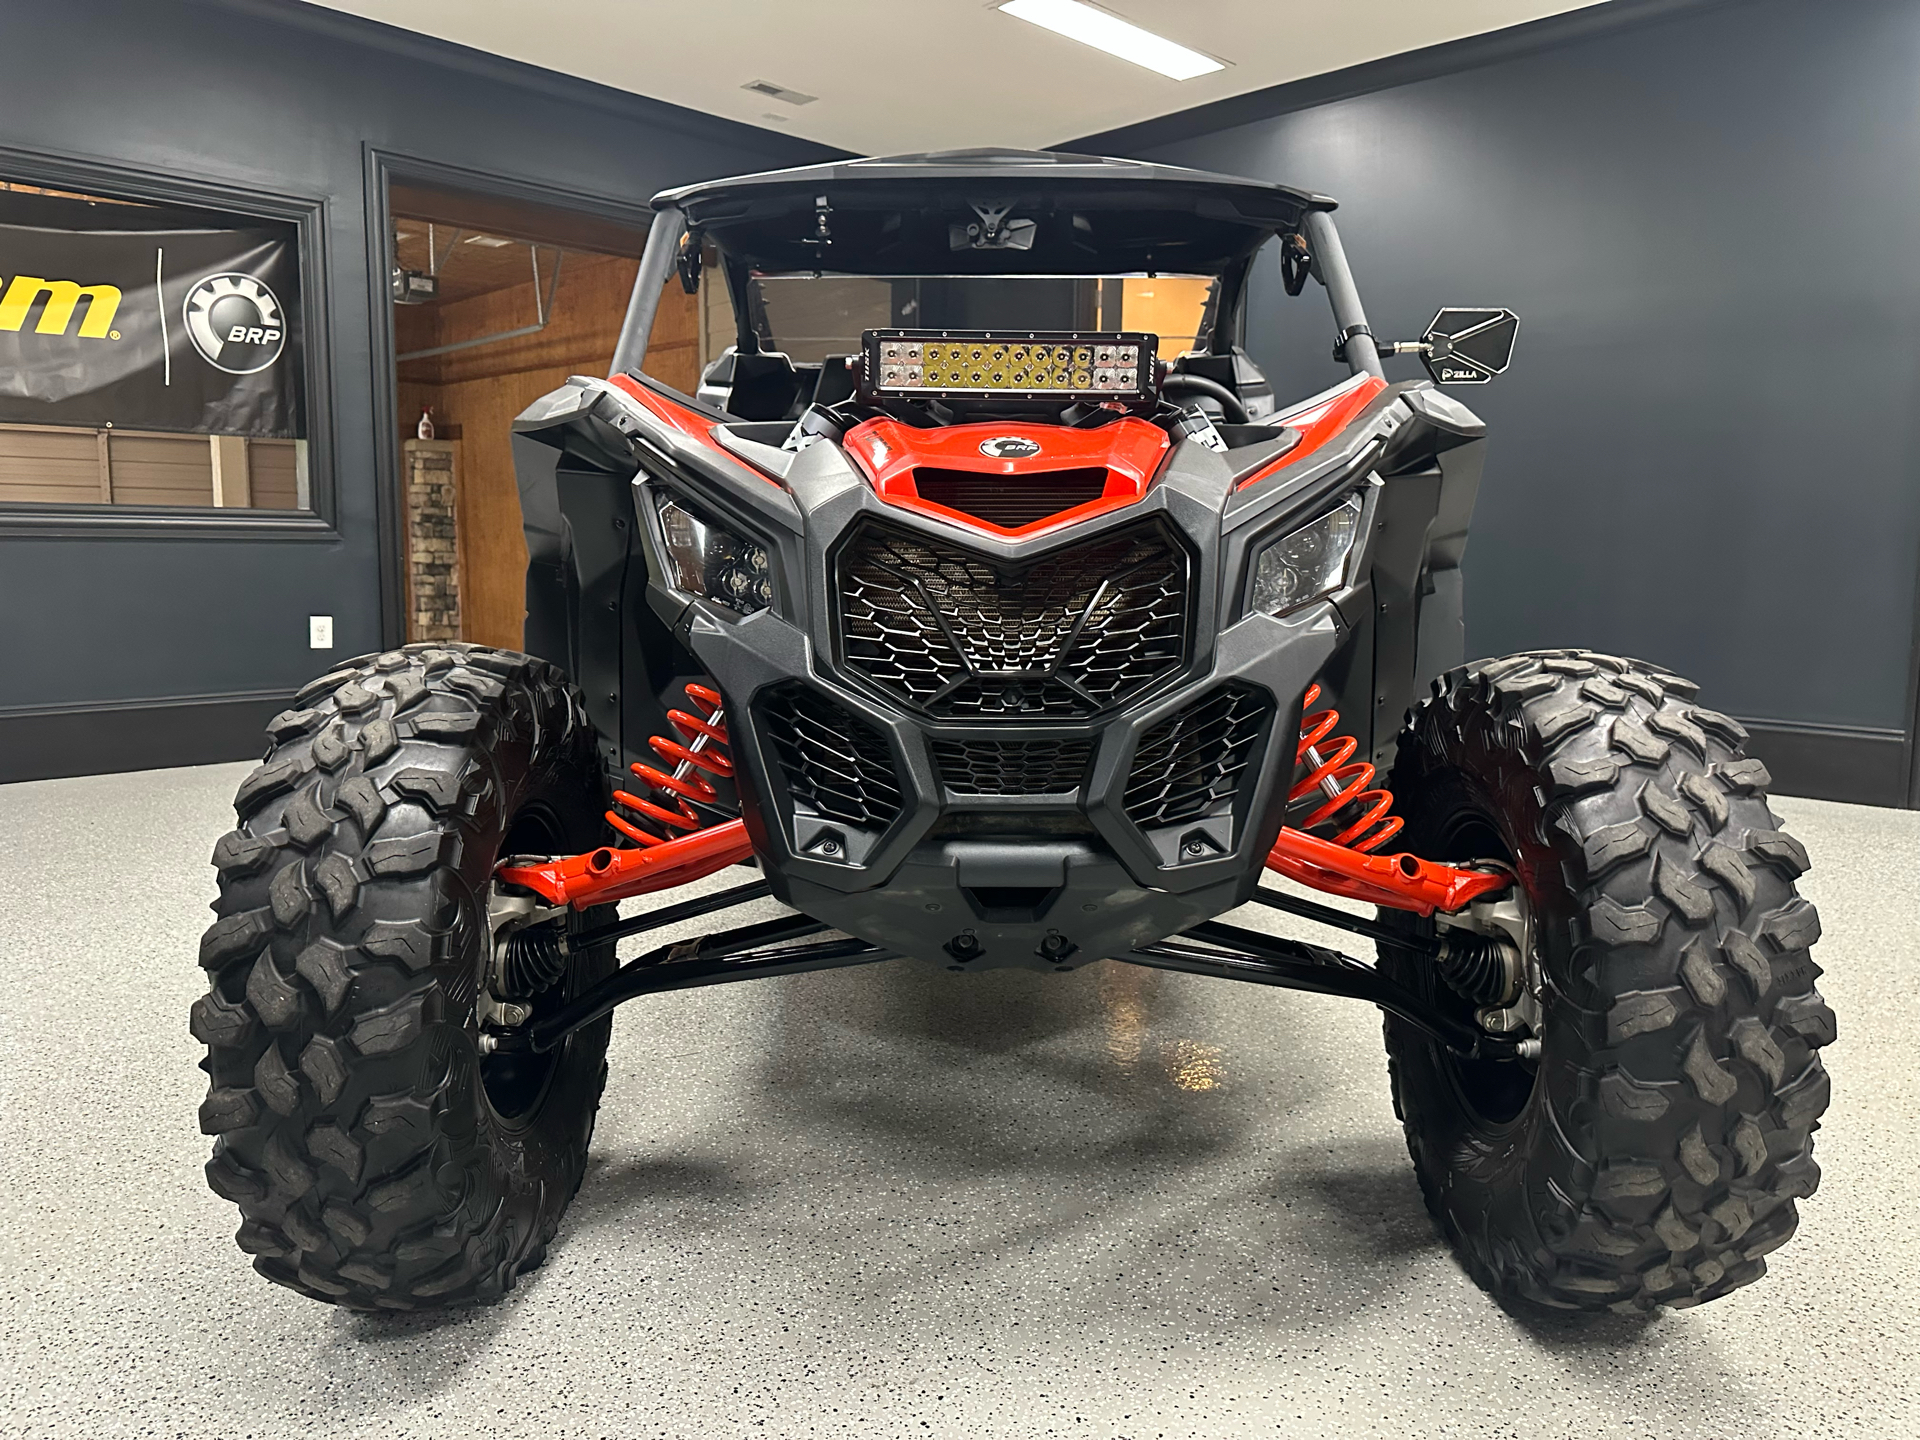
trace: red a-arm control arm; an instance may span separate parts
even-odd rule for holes
[[[734,820],[641,849],[602,848],[579,855],[555,857],[530,864],[501,866],[496,875],[502,882],[529,888],[551,904],[587,907],[686,884],[748,858],[753,851],[742,821]],[[1317,890],[1425,916],[1462,909],[1473,900],[1506,887],[1511,879],[1505,873],[1458,868],[1405,854],[1373,856],[1339,846],[1294,829],[1283,828],[1266,862],[1273,870]]]
[[[1421,859],[1411,854],[1370,855],[1289,827],[1282,829],[1267,859],[1268,868],[1317,890],[1428,917],[1438,910],[1454,913],[1481,896],[1506,888],[1512,877],[1500,872],[1465,869]]]
[[[650,847],[627,849],[604,847],[579,855],[559,856],[524,865],[504,864],[495,874],[501,882],[532,890],[550,904],[583,908],[687,884],[748,858],[753,852],[743,822],[736,819],[689,833]]]

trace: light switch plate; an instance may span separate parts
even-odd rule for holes
[[[309,619],[309,641],[311,649],[332,649],[334,644],[333,633],[333,617],[329,615],[311,615]]]

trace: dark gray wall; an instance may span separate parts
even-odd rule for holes
[[[380,304],[368,257],[367,151],[372,148],[632,204],[673,183],[824,158],[837,152],[289,3],[109,3],[105,0],[7,0],[4,23],[7,75],[0,93],[0,146],[317,199],[324,205],[324,252],[308,259],[326,267],[336,530],[313,538],[0,538],[0,779],[83,768],[110,769],[212,758],[193,737],[226,724],[222,697],[244,696],[245,729],[257,735],[257,712],[326,666],[329,655],[307,649],[307,615],[335,616],[337,658],[379,648],[381,639],[375,481],[374,393],[391,381],[371,365],[372,320]],[[167,707],[145,722],[139,701],[211,696],[196,708]],[[74,752],[79,737],[96,750],[116,745],[93,764]],[[233,754],[231,738],[211,748]]]
[[[1340,230],[1377,334],[1414,337],[1440,304],[1509,304],[1524,317],[1514,370],[1490,387],[1457,393],[1487,417],[1494,437],[1467,562],[1469,648],[1478,655],[1573,643],[1660,661],[1702,682],[1707,704],[1768,723],[1758,747],[1800,792],[1903,803],[1920,519],[1916,442],[1920,418],[1920,137],[1920,7],[1907,0],[1749,0],[1688,8],[1606,29],[1603,13],[1494,42],[1504,54],[1490,63],[1471,45],[1449,48],[1452,71],[1298,109],[1313,94],[1291,88],[1061,148],[1095,147],[1283,181],[1337,196]],[[1323,292],[1288,301],[1265,269],[1253,300],[1252,347],[1283,393],[1306,394],[1337,377]]]

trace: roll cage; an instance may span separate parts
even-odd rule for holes
[[[748,297],[748,279],[755,272],[1073,276],[1165,271],[1218,277],[1219,289],[1207,354],[1230,358],[1241,341],[1248,273],[1261,248],[1278,236],[1288,293],[1298,293],[1309,276],[1322,282],[1333,308],[1337,352],[1355,374],[1384,375],[1332,218],[1333,199],[1279,185],[1147,162],[1040,152],[966,151],[844,161],[697,184],[660,193],[610,374],[641,373],[662,288],[677,271],[689,291],[698,285],[707,246],[717,253],[737,318],[736,352],[750,356],[761,348]]]

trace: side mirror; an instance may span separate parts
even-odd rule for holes
[[[703,238],[690,230],[682,236],[676,259],[676,268],[684,293],[691,295],[698,295],[703,264]]]
[[[1512,310],[1449,308],[1440,310],[1417,345],[1423,364],[1436,384],[1482,384],[1508,370],[1516,340],[1519,318]]]

